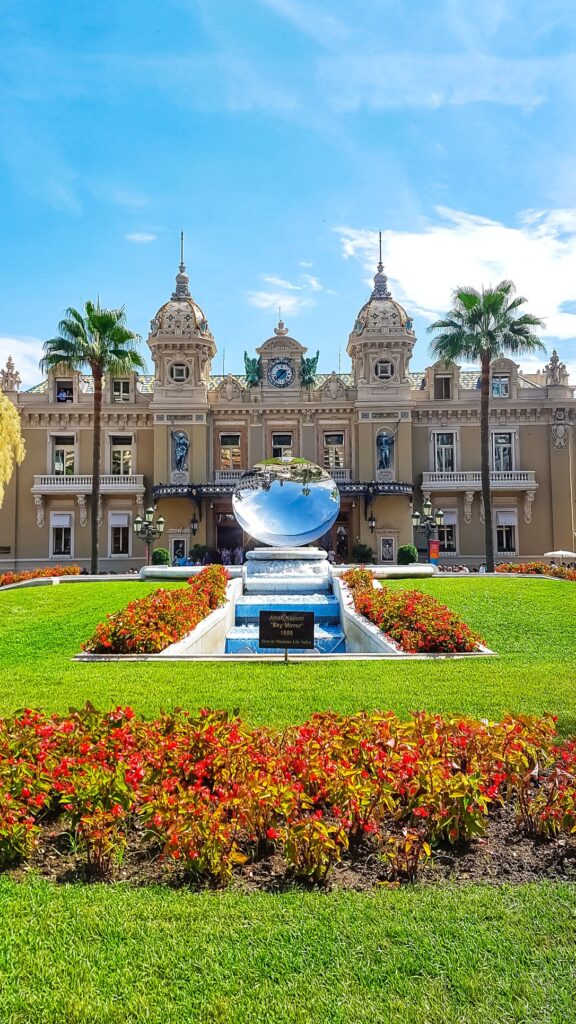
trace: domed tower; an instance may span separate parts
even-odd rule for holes
[[[162,305],[152,320],[148,341],[155,369],[154,405],[167,400],[176,405],[206,403],[212,360],[216,353],[216,346],[204,312],[191,296],[183,256],[183,233],[181,239],[181,260],[176,278],[176,287],[169,300]]]
[[[416,339],[413,329],[413,322],[404,309],[391,295],[381,256],[381,236],[380,232],[380,256],[372,293],[368,301],[359,312],[348,341],[347,352],[350,356],[359,399],[383,401],[387,396],[396,401],[400,398],[409,398],[409,383],[407,375],[412,352]]]
[[[212,359],[216,353],[216,346],[204,312],[191,296],[183,255],[183,237],[181,234],[181,258],[175,289],[170,298],[158,311],[152,321],[148,341],[155,369],[154,392],[150,408],[154,415],[154,483],[188,484],[195,480],[206,480],[208,469],[208,391]]]

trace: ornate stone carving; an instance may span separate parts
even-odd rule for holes
[[[483,495],[481,493],[480,496],[480,520],[482,524],[485,524],[485,511]]]
[[[472,508],[474,496],[475,491],[466,491],[464,495],[464,520],[466,524],[470,524],[472,520]]]
[[[531,523],[532,519],[532,505],[534,501],[535,497],[535,491],[531,490],[532,491],[526,491],[524,495],[524,520],[526,524]]]
[[[228,401],[232,401],[240,396],[242,389],[239,383],[230,372],[219,386],[219,396]]]
[[[32,497],[34,497],[34,503],[36,507],[36,512],[37,524],[38,528],[42,528],[44,526],[45,518],[45,508],[44,499],[43,495],[36,494]]]
[[[97,521],[98,527],[102,527],[103,515],[103,507],[102,498],[100,495],[98,501],[97,517]]]
[[[7,360],[5,369],[0,369],[0,390],[3,392],[11,392],[19,390],[21,383],[21,378],[15,367],[12,357],[9,355]]]
[[[345,395],[346,389],[343,381],[337,375],[335,371],[333,371],[323,386],[323,390],[324,394],[332,399],[336,399]]]
[[[134,502],[136,509],[137,515],[143,516],[144,508],[144,494],[139,494],[134,496]]]
[[[568,434],[568,426],[566,413],[566,409],[555,409],[553,412],[553,422],[551,430],[555,450],[559,450],[564,448]]]
[[[558,385],[565,385],[568,381],[568,372],[565,364],[559,359],[556,349],[554,349],[549,363],[545,366],[544,371],[546,375],[546,384],[551,386]]]
[[[262,420],[262,412],[260,408],[255,408],[251,410],[251,419],[253,424],[259,425]]]
[[[274,330],[274,335],[281,337],[288,335],[288,328],[286,328],[284,322],[279,318],[278,326]]]
[[[85,527],[87,524],[87,511],[86,494],[77,494],[76,497],[77,504],[79,508],[79,522],[81,527]]]
[[[313,423],[314,414],[314,410],[308,408],[304,410],[304,424],[309,425]]]

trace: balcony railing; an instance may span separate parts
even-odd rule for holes
[[[214,470],[214,483],[219,484],[236,483],[247,470],[245,469],[235,469],[233,470],[228,469],[224,470]],[[331,469],[327,469],[327,471],[335,482],[348,482],[351,478],[351,470],[342,468],[335,468]]]
[[[477,471],[447,472],[435,472],[422,473],[422,490],[436,490],[440,487],[445,490],[481,490],[481,473]],[[534,470],[514,470],[510,471],[491,471],[491,487],[495,490],[534,490],[537,486]]]
[[[48,474],[46,475],[35,475],[32,493],[71,493],[75,494],[90,493],[92,489],[92,474],[67,476],[63,475]],[[100,478],[100,488],[102,493],[144,493],[144,476],[140,474],[118,475],[102,474]]]

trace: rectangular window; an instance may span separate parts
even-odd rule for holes
[[[509,398],[510,394],[510,379],[509,375],[494,375],[492,378],[492,397],[497,398]]]
[[[440,545],[440,552],[446,554],[455,554],[457,551],[457,513],[454,511],[445,511],[443,525],[437,528]]]
[[[451,384],[452,378],[448,376],[435,375],[434,380],[434,400],[446,400],[451,398]]]
[[[344,433],[324,433],[323,458],[323,464],[325,469],[344,468]]]
[[[57,380],[55,383],[56,401],[59,403],[66,403],[73,402],[73,383],[69,380]]]
[[[434,470],[437,472],[454,472],[455,468],[455,435],[451,432],[434,433]]]
[[[109,513],[110,539],[110,551],[111,555],[130,555],[130,518],[128,513],[113,513]]]
[[[75,472],[75,442],[73,436],[55,436],[53,439],[53,448],[52,471],[54,475],[61,476],[73,476]]]
[[[514,467],[513,448],[513,435],[509,432],[493,432],[492,437],[493,452],[492,453],[492,467],[495,472],[503,472],[512,471]]]
[[[113,402],[126,402],[130,400],[130,380],[117,379],[112,381],[113,387]]]
[[[111,455],[110,466],[112,475],[121,476],[132,475],[132,442],[133,440],[131,436],[116,436],[112,435],[110,440],[111,442]]]
[[[220,436],[220,470],[232,470],[242,468],[242,464],[240,440],[240,433],[222,433]]]
[[[71,556],[72,530],[72,516],[68,513],[52,513],[51,518],[52,546],[52,556]]]
[[[292,433],[272,433],[272,457],[277,458],[288,457],[292,456]]]
[[[497,555],[516,554],[517,516],[517,511],[496,511],[496,541]]]

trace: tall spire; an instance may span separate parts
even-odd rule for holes
[[[385,299],[390,297],[390,292],[387,283],[387,277],[384,273],[384,265],[382,261],[382,232],[379,230],[379,260],[377,268],[377,273],[374,278],[374,287],[371,298],[381,298]]]
[[[189,288],[189,278],[186,272],[186,268],[184,262],[184,232],[180,231],[180,260],[179,271],[176,277],[176,288],[172,295],[172,299],[191,298]]]

